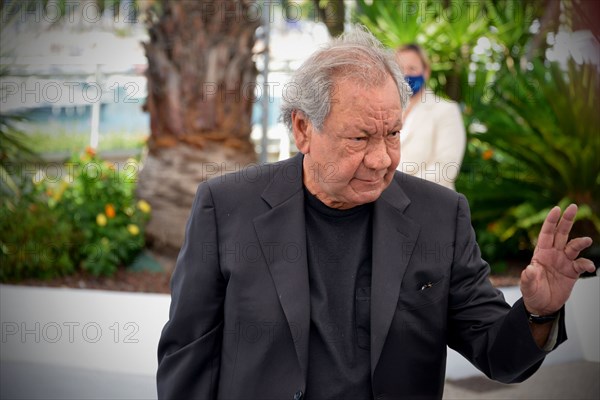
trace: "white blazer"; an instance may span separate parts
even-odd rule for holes
[[[455,102],[436,96],[432,91],[428,90],[422,95],[422,101],[414,105],[411,111],[405,119],[401,135],[401,154],[400,163],[397,169],[411,175],[434,182],[455,190],[454,183],[460,170],[466,146],[466,134],[462,117],[459,107]]]

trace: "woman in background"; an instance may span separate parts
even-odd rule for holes
[[[410,44],[397,49],[397,58],[407,81],[411,87],[413,94],[408,106],[403,115],[403,127],[401,137],[401,157],[398,169],[404,172],[442,185],[455,190],[454,183],[460,170],[460,166],[464,155],[466,143],[466,134],[460,110],[456,103],[436,96],[432,91],[425,88],[425,84],[430,75],[430,66],[426,55],[419,46]]]

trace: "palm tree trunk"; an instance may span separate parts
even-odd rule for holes
[[[256,69],[252,59],[256,28],[260,25],[260,18],[249,9],[250,0],[206,0],[182,1],[164,0],[148,13],[150,41],[144,44],[148,62],[147,76],[148,84],[148,96],[145,108],[150,114],[151,134],[148,143],[148,149],[138,181],[138,194],[153,206],[152,218],[147,227],[148,241],[155,247],[179,248],[183,241],[185,225],[197,186],[202,181],[216,174],[233,171],[257,160],[254,147],[250,139],[252,106],[255,101]]]

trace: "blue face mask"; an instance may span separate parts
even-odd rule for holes
[[[423,86],[424,86],[425,80],[423,75],[413,76],[411,76],[405,75],[405,79],[409,85],[412,91],[413,96],[418,93]]]

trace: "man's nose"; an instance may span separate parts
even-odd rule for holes
[[[373,143],[370,143],[367,149],[364,159],[364,163],[367,168],[377,170],[387,169],[391,163],[391,159],[388,153],[388,149],[384,140],[378,140]]]

